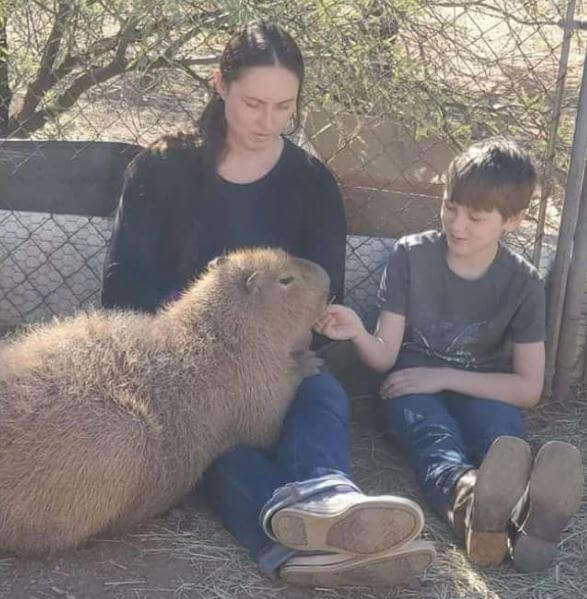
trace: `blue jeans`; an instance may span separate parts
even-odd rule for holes
[[[492,443],[498,437],[504,435],[523,437],[524,432],[521,411],[514,406],[494,400],[476,398],[451,392],[432,394],[413,394],[381,401],[385,432],[405,453],[426,499],[439,514],[445,516],[452,503],[454,486],[459,477],[466,471],[479,466]]]
[[[202,493],[215,515],[243,546],[248,548],[256,560],[275,543],[266,536],[258,522],[259,513],[276,488],[288,482],[301,481],[329,474],[349,474],[349,402],[345,390],[329,372],[321,372],[302,381],[286,416],[280,437],[272,452],[268,453],[252,446],[238,446],[230,450],[214,461],[203,477],[200,487]]]

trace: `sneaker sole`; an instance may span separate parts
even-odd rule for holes
[[[559,441],[549,441],[541,448],[536,456],[528,488],[528,512],[522,527],[522,532],[515,537],[512,550],[512,561],[517,570],[529,572],[544,570],[553,562],[557,552],[557,547],[562,531],[580,507],[583,494],[583,469],[581,455],[577,448],[567,443]]]
[[[387,587],[404,583],[421,574],[435,560],[436,554],[433,544],[423,541],[417,541],[411,543],[398,552],[391,552],[369,556],[352,556],[340,554],[300,556],[291,558],[280,568],[279,575],[280,580],[295,585],[309,587],[335,587],[358,586]]]
[[[416,538],[420,533],[424,525],[424,516],[420,507],[414,502],[408,499],[396,497],[364,497],[361,501],[350,505],[333,514],[314,513],[298,509],[294,506],[282,508],[272,518],[271,525],[273,534],[279,543],[291,548],[309,551],[331,551],[364,555],[392,551]]]
[[[532,466],[532,456],[530,447],[524,440],[514,437],[503,436],[494,441],[479,468],[474,490],[471,524],[467,531],[466,542],[467,555],[472,563],[481,566],[499,565],[505,558],[508,551],[508,526],[512,511],[526,490]]]

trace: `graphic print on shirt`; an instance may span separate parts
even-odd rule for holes
[[[412,350],[443,361],[460,369],[475,370],[482,369],[484,364],[480,364],[478,343],[485,335],[491,324],[487,321],[461,324],[443,320],[438,321],[431,321],[421,328],[412,326],[411,333],[411,340],[405,343],[405,349]]]

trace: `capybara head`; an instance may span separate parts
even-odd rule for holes
[[[222,305],[221,315],[230,323],[235,323],[243,318],[253,319],[258,327],[267,326],[274,334],[298,337],[300,332],[309,330],[314,322],[323,312],[326,306],[329,290],[329,276],[322,267],[313,262],[292,256],[280,249],[259,248],[239,250],[217,258],[211,262],[196,284],[189,288],[178,302],[178,309],[181,304],[198,306],[198,312],[202,311],[202,303],[213,297],[216,305],[214,310],[218,314],[218,304]]]

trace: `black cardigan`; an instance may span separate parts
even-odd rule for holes
[[[232,249],[261,246],[281,247],[294,255],[315,261],[324,267],[331,277],[331,292],[342,302],[344,276],[346,224],[341,196],[334,178],[322,163],[286,139],[283,152],[275,167],[261,179],[250,184],[233,184],[203,171],[201,151],[187,136],[163,138],[139,154],[127,168],[121,197],[104,266],[101,302],[104,307],[124,307],[153,312],[167,299],[185,286],[188,281],[203,270],[210,259]]]

